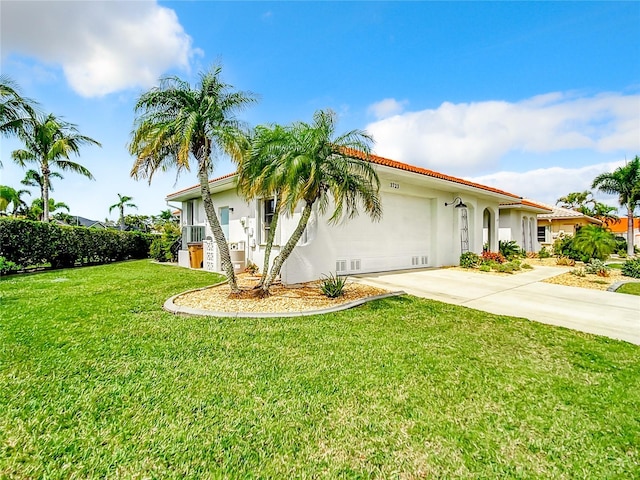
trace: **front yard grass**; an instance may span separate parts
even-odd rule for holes
[[[138,261],[0,279],[0,478],[626,478],[640,477],[640,347],[623,342],[411,297],[380,300],[352,310],[321,316],[273,319],[178,317],[161,311],[163,300],[184,290],[217,282],[216,275]]]
[[[633,283],[626,283],[622,285],[617,289],[616,290],[617,293],[621,293],[635,295],[640,295],[640,282],[637,282]]]

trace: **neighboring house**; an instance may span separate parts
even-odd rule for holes
[[[549,209],[507,192],[419,167],[372,155],[368,160],[375,165],[381,184],[380,192],[383,214],[381,221],[373,222],[365,213],[335,226],[330,225],[314,210],[301,240],[282,268],[281,279],[287,285],[316,279],[327,273],[348,274],[457,265],[462,251],[481,253],[485,242],[490,250],[497,251],[499,227],[505,222],[511,238],[528,251],[536,251],[540,249],[536,237],[536,215]],[[236,174],[231,174],[210,181],[210,189],[224,233],[230,244],[232,260],[236,269],[241,271],[249,260],[262,268],[265,242],[273,213],[274,199],[268,198],[247,202],[237,195],[235,186]],[[167,201],[182,203],[181,220],[183,243],[179,256],[180,265],[189,266],[189,243],[195,250],[201,243],[204,250],[203,269],[220,272],[221,267],[217,249],[207,222],[199,189],[197,185],[166,196]],[[278,254],[280,241],[285,242],[297,225],[300,214],[299,208],[292,218],[280,217],[272,259]]]
[[[612,233],[613,233],[617,236],[621,236],[627,240],[628,230],[628,217],[620,217],[619,222],[611,223],[608,224],[608,227]],[[634,246],[640,247],[640,218],[634,218],[633,222],[634,236]]]
[[[52,219],[57,223],[61,225],[82,226],[82,227],[104,229],[108,227],[104,223],[100,221],[92,220],[82,217],[78,216],[73,216],[69,222],[69,223],[62,222],[58,220]]]
[[[551,212],[537,214],[538,225],[537,230],[537,239],[540,244],[544,246],[552,246],[555,240],[559,237],[567,235],[574,235],[582,227],[586,225],[602,225],[602,221],[596,218],[586,215],[575,210],[557,206],[552,206],[540,204],[543,207],[547,207]]]
[[[539,233],[539,222],[537,218],[541,214],[550,214],[550,207],[524,199],[520,201],[513,203],[500,204],[499,231],[499,241],[516,241],[521,248],[528,252],[536,252],[541,248],[541,243]]]

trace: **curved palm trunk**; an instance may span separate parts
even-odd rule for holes
[[[273,244],[275,238],[275,234],[278,222],[279,216],[279,208],[280,198],[277,196],[275,208],[266,245],[265,250],[263,268],[263,274],[255,288],[259,288],[263,287],[269,271],[269,262]]]
[[[239,294],[240,290],[237,284],[235,274],[231,260],[228,245],[217,216],[209,188],[208,177],[207,162],[203,161],[199,161],[199,166],[198,175],[200,183],[203,202],[206,215],[212,230],[213,235],[219,251],[223,270],[227,277],[229,286],[231,290],[231,294]]]
[[[43,216],[42,221],[49,222],[49,180],[50,170],[47,163],[42,163],[42,190],[43,212]]]
[[[627,215],[628,219],[627,242],[627,255],[631,257],[635,254],[634,245],[634,227],[633,222],[634,218],[633,213],[633,204],[630,202],[627,206],[628,211]]]
[[[265,296],[269,295],[269,287],[275,279],[280,273],[283,264],[290,255],[295,247],[306,227],[312,211],[312,203],[306,203],[297,226],[293,233],[274,261],[268,276],[262,287],[264,297]]]

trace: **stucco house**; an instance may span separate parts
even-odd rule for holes
[[[617,236],[621,236],[627,240],[628,232],[628,217],[621,216],[618,222],[615,222],[608,224],[608,227],[612,233],[613,233]],[[633,218],[633,224],[634,246],[640,247],[640,218]]]
[[[543,246],[547,247],[552,246],[555,240],[559,237],[567,235],[574,235],[582,227],[586,225],[602,225],[602,221],[596,218],[581,213],[575,210],[557,206],[553,206],[541,204],[541,206],[549,209],[550,211],[537,214],[538,223],[537,232],[538,242]]]
[[[281,277],[284,284],[294,284],[320,278],[324,273],[350,274],[457,265],[462,251],[481,253],[485,243],[491,251],[498,251],[499,230],[504,236],[509,228],[509,236],[527,251],[538,251],[536,215],[549,209],[511,193],[419,167],[372,155],[367,158],[375,167],[381,182],[380,193],[384,217],[377,223],[364,214],[335,226],[330,225],[314,210],[302,238],[282,268]],[[273,213],[274,199],[268,198],[247,202],[236,193],[236,174],[230,174],[210,181],[211,193],[222,227],[230,245],[234,267],[240,271],[250,261],[262,268],[265,242]],[[212,271],[221,271],[220,260],[204,210],[198,185],[167,195],[167,202],[180,203],[183,245],[179,255],[179,264],[189,266],[189,244],[197,246],[201,243],[203,250],[202,268]],[[275,246],[271,258],[278,254],[280,240],[284,244],[296,226],[300,213],[299,209],[291,218],[281,217],[277,226]]]

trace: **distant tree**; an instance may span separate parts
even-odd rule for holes
[[[17,201],[18,197],[17,191],[13,188],[8,186],[0,185],[0,212],[6,212],[8,208],[12,203],[14,206]]]
[[[101,146],[99,142],[89,137],[80,134],[76,125],[63,121],[52,114],[45,117],[40,115],[33,117],[30,121],[25,123],[18,133],[19,138],[23,141],[26,148],[12,151],[12,158],[20,165],[24,167],[27,163],[36,163],[42,179],[42,194],[41,199],[44,207],[43,216],[44,221],[49,221],[49,196],[50,178],[53,168],[65,171],[73,171],[93,180],[93,175],[83,166],[69,159],[70,154],[79,155],[80,147],[84,145],[94,145]]]
[[[65,210],[68,212],[70,212],[68,205],[62,202],[57,202],[52,198],[48,198],[48,207],[46,210],[43,206],[42,199],[38,198],[34,199],[29,210],[28,217],[32,219],[37,220],[44,221],[45,210],[49,214],[50,214],[59,210]]]
[[[627,238],[627,254],[631,257],[634,253],[634,230],[633,225],[634,211],[640,200],[640,157],[636,156],[633,160],[611,172],[601,174],[596,177],[593,182],[592,187],[609,194],[617,194],[621,206],[625,206],[627,210],[628,225]]]
[[[560,205],[561,207],[579,211],[582,213],[588,214],[583,211],[585,208],[588,210],[587,205],[590,204],[594,205],[596,202],[592,196],[592,192],[588,191],[584,191],[582,192],[571,192],[565,196],[561,197],[556,201],[556,205]]]
[[[40,191],[40,198],[44,198],[44,179],[42,175],[35,170],[30,169],[25,172],[25,177],[20,183],[26,186],[34,187],[38,187]],[[51,178],[63,179],[63,177],[60,173],[56,172],[51,172],[49,176],[49,191],[55,191],[51,183]]]
[[[616,207],[607,205],[603,203],[597,202],[592,210],[589,215],[600,220],[607,226],[620,222],[618,215],[616,215],[617,209]]]
[[[132,204],[133,197],[122,195],[118,193],[119,201],[113,205],[109,207],[109,213],[111,213],[113,209],[118,209],[119,213],[119,218],[120,228],[123,232],[125,229],[125,223],[124,208],[139,208],[133,202]]]
[[[610,232],[600,226],[592,225],[586,225],[577,232],[573,240],[573,248],[582,254],[584,258],[592,259],[606,260],[611,253],[615,250],[616,246],[615,236]]]
[[[128,150],[136,157],[131,173],[131,177],[151,179],[155,171],[176,168],[179,174],[189,169],[191,158],[197,160],[200,189],[206,215],[216,243],[232,295],[240,294],[237,284],[228,244],[216,213],[209,188],[209,179],[216,153],[226,153],[237,159],[241,155],[245,137],[241,123],[235,114],[256,101],[255,97],[247,92],[237,91],[221,80],[221,67],[217,66],[201,75],[199,83],[194,87],[177,77],[163,78],[158,86],[141,95],[135,107],[137,115],[132,140]]]
[[[124,216],[125,229],[135,231],[147,232],[151,231],[152,227],[152,220],[150,216],[142,215],[133,215],[129,214]]]

